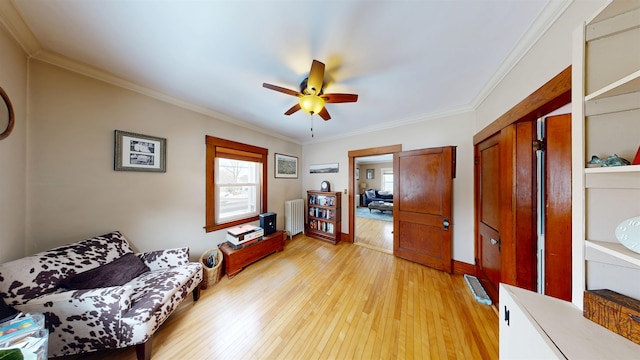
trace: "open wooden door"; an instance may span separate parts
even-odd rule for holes
[[[476,160],[476,222],[477,232],[476,247],[478,277],[493,300],[497,299],[497,291],[501,278],[501,254],[500,217],[500,134],[497,134],[477,145]]]
[[[570,301],[572,293],[572,238],[571,227],[572,223],[571,154],[571,114],[566,114],[545,118],[545,165],[545,197],[544,236],[545,240],[544,267],[544,294]]]
[[[394,187],[394,254],[399,257],[434,268],[451,273],[452,269],[452,183],[455,176],[455,147],[450,146],[401,152],[394,159],[394,174],[398,174]]]

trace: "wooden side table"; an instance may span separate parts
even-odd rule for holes
[[[238,274],[244,267],[263,258],[275,252],[283,251],[286,234],[284,231],[277,231],[267,236],[264,236],[262,240],[248,247],[239,249],[234,249],[226,243],[220,246],[224,258],[225,272],[229,278],[231,278]]]

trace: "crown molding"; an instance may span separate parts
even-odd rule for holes
[[[33,56],[41,51],[41,46],[40,44],[31,30],[26,24],[18,10],[14,6],[12,1],[0,1],[0,23],[8,32],[20,45],[29,56]]]
[[[478,108],[495,89],[500,83],[516,66],[568,8],[572,4],[574,0],[562,1],[552,1],[547,1],[547,4],[541,12],[536,18],[530,28],[524,33],[510,53],[505,59],[500,67],[489,80],[470,105],[474,110]]]

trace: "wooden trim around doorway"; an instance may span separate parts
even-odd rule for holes
[[[348,168],[349,166],[348,199],[348,205],[349,231],[347,235],[342,237],[342,241],[350,242],[353,243],[355,239],[354,237],[355,227],[355,215],[354,211],[355,205],[355,195],[357,190],[354,186],[355,178],[354,180],[355,167],[354,158],[367,156],[388,154],[392,153],[394,154],[402,151],[402,147],[401,143],[396,145],[390,145],[386,146],[348,151],[349,163]]]

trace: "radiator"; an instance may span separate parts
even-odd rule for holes
[[[304,232],[304,220],[305,204],[304,199],[297,199],[293,200],[285,201],[285,229],[287,232],[290,239],[295,235]]]

